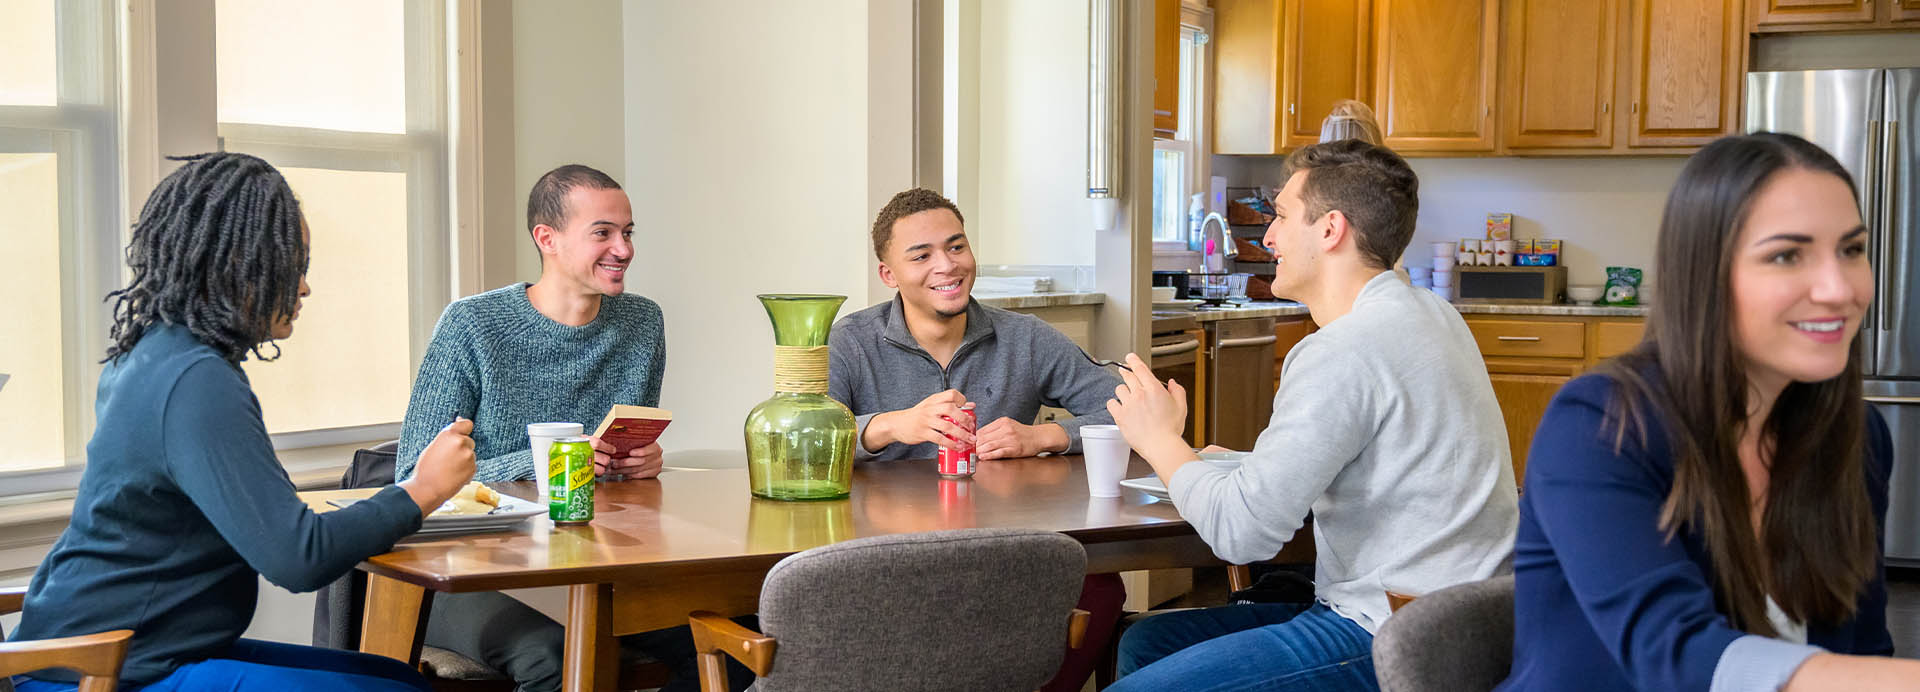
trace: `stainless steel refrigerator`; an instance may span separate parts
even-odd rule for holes
[[[1920,268],[1920,169],[1920,68],[1750,73],[1748,80],[1746,129],[1788,132],[1805,137],[1833,154],[1852,174],[1859,190],[1877,284],[1874,304],[1867,314],[1863,330],[1867,400],[1882,413],[1893,432],[1895,456],[1886,534],[1886,556],[1890,564],[1920,567]]]

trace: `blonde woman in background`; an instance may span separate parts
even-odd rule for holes
[[[1334,104],[1328,116],[1323,122],[1319,142],[1324,143],[1354,138],[1376,146],[1384,146],[1381,130],[1372,109],[1362,102],[1351,99],[1342,99]],[[1404,282],[1410,283],[1410,277],[1401,259],[1396,259],[1393,265],[1393,271]]]

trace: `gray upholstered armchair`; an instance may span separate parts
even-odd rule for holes
[[[1511,668],[1514,633],[1514,577],[1508,575],[1446,588],[1404,602],[1381,627],[1373,642],[1374,665],[1382,692],[1482,692],[1490,690],[1507,677]]]
[[[1077,647],[1088,614],[1074,609],[1086,567],[1085,550],[1074,540],[1058,533],[1022,530],[972,529],[856,539],[803,552],[782,560],[770,570],[761,592],[759,619],[765,634],[748,630],[716,614],[699,612],[690,615],[704,690],[726,690],[723,654],[733,656],[760,676],[753,690],[1035,690],[1055,673],[1067,648]]]

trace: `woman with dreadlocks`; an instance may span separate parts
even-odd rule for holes
[[[258,575],[295,592],[315,590],[419,528],[423,517],[455,494],[475,470],[468,421],[455,421],[424,451],[414,476],[359,503],[322,516],[305,507],[276,457],[241,363],[248,355],[269,361],[280,352],[272,342],[288,338],[307,294],[308,232],[293,193],[275,168],[253,155],[219,153],[191,157],[158,185],[137,219],[126,254],[132,280],[113,294],[114,321],[96,402],[96,426],[69,526],[33,577],[15,639],[44,639],[123,629],[133,630],[122,674],[123,689],[425,690],[421,676],[397,661],[362,654],[239,639],[254,615]],[[14,679],[21,692],[75,689],[72,675],[47,669]]]

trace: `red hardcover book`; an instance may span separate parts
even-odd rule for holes
[[[627,405],[614,405],[595,431],[594,435],[615,449],[611,457],[617,459],[627,456],[633,450],[653,443],[671,422],[673,414],[667,410],[658,408]]]

